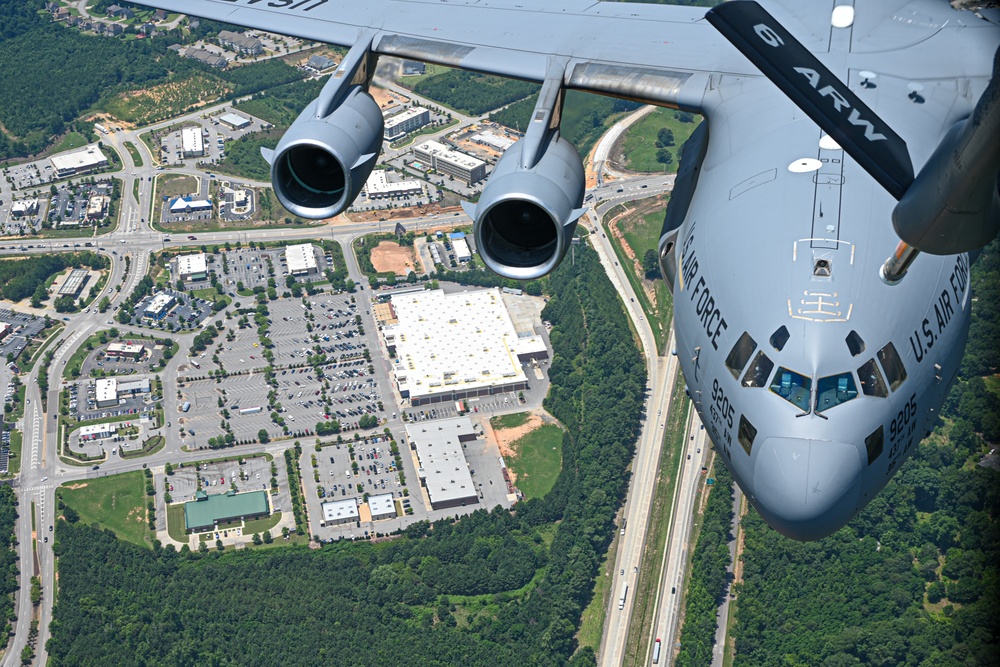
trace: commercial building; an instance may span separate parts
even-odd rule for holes
[[[366,181],[365,190],[370,199],[381,199],[407,195],[419,196],[423,194],[422,184],[416,180],[393,182],[388,181],[388,170],[374,170]]]
[[[467,262],[471,260],[471,253],[467,242],[464,238],[452,240],[452,243],[456,260],[460,262]]]
[[[478,497],[464,453],[462,443],[475,439],[476,435],[471,421],[467,416],[451,419],[411,424],[405,427],[410,447],[416,452],[418,460],[417,474],[426,490],[433,509],[438,510],[478,503]]]
[[[502,153],[515,143],[515,140],[509,138],[504,136],[498,135],[489,130],[485,130],[475,134],[470,139],[476,143],[488,146]]]
[[[373,521],[395,518],[398,516],[392,492],[386,494],[370,495],[368,499],[368,503]]]
[[[425,290],[392,296],[392,310],[398,322],[393,325],[383,324],[381,332],[393,362],[393,374],[402,398],[408,398],[413,406],[521,390],[528,386],[518,353],[520,341],[498,289],[445,293],[441,290]]]
[[[143,312],[143,317],[147,319],[160,320],[165,317],[177,300],[173,295],[165,293],[160,293],[155,296],[146,307]]]
[[[118,424],[98,424],[83,426],[78,431],[80,441],[90,441],[104,439],[112,436],[117,432]]]
[[[250,120],[244,117],[234,113],[228,113],[219,117],[219,122],[234,130],[243,129],[252,124]]]
[[[318,272],[318,266],[315,249],[312,244],[302,244],[293,246],[286,246],[285,251],[285,255],[288,273],[293,276],[310,274]]]
[[[486,162],[457,151],[452,150],[437,141],[427,141],[414,148],[414,157],[419,161],[443,174],[452,176],[471,184],[485,179]]]
[[[245,54],[256,55],[264,54],[264,44],[259,40],[242,33],[235,32],[227,30],[219,31],[218,38],[221,45]]]
[[[170,205],[170,214],[177,214],[206,211],[211,211],[213,207],[211,200],[207,199],[195,199],[191,196],[176,198]]]
[[[114,378],[101,378],[96,381],[95,392],[95,398],[97,407],[102,408],[109,407],[117,404],[118,400],[117,389],[117,380]]]
[[[181,130],[182,148],[184,157],[200,157],[204,155],[203,137],[202,132],[200,127],[186,127]]]
[[[37,199],[14,201],[11,208],[11,215],[14,219],[37,214],[39,207],[39,203]]]
[[[95,398],[97,407],[103,408],[118,404],[121,399],[143,393],[149,393],[151,386],[149,378],[125,381],[120,381],[116,378],[98,378],[95,383]]]
[[[197,253],[189,255],[182,255],[177,258],[177,273],[179,278],[183,281],[192,281],[205,280],[207,277],[207,258],[205,253]]]
[[[209,495],[203,491],[197,491],[194,501],[190,501],[184,504],[185,526],[186,532],[201,532],[212,530],[216,525],[240,521],[246,521],[267,516],[270,514],[266,491],[255,491],[240,493],[230,491],[224,494]]]
[[[106,195],[94,194],[88,201],[86,216],[88,221],[94,221],[103,219],[107,214],[108,209],[110,205],[110,197]]]
[[[124,359],[137,360],[142,358],[145,353],[145,347],[139,344],[125,343],[111,343],[106,352],[107,357],[113,359]]]
[[[109,166],[107,158],[95,143],[75,152],[53,156],[50,160],[57,177],[67,177],[88,172]]]
[[[57,293],[58,296],[70,296],[75,297],[79,295],[89,277],[89,272],[84,269],[73,269],[61,285]]]
[[[323,513],[323,524],[327,526],[331,526],[355,522],[359,521],[360,516],[356,498],[350,498],[345,500],[326,502],[321,504],[321,508]]]
[[[424,126],[430,122],[430,114],[428,109],[415,106],[385,119],[385,138],[390,141],[394,141],[403,137],[407,134]]]

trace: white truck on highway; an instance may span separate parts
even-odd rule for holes
[[[628,584],[623,582],[621,593],[619,597],[618,604],[618,609],[623,610],[624,608],[628,590]]]

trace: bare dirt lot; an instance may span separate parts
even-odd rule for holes
[[[409,102],[409,98],[398,93],[375,86],[371,86],[369,92],[383,110],[404,104]]]
[[[405,276],[411,270],[415,269],[412,247],[404,247],[389,241],[382,241],[371,253],[371,263],[378,272],[392,272],[399,276]]]

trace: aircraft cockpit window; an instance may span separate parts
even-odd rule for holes
[[[786,327],[783,325],[773,333],[770,339],[770,343],[775,350],[781,351],[788,340],[790,335]]]
[[[890,342],[878,352],[878,357],[884,370],[891,390],[896,391],[899,386],[905,381],[907,374],[901,359],[895,350],[894,345]]]
[[[881,425],[865,439],[868,458],[868,464],[871,465],[881,454],[883,450],[884,436],[884,431]]]
[[[773,362],[762,352],[758,352],[743,378],[742,384],[746,387],[766,387],[772,370],[774,366]]]
[[[849,372],[821,378],[817,381],[817,390],[815,411],[819,413],[856,398],[858,394],[853,375]]]
[[[856,357],[865,351],[865,344],[863,340],[856,331],[852,330],[848,335],[846,339],[846,343],[852,356]]]
[[[738,439],[740,443],[748,455],[751,453],[752,446],[758,430],[746,419],[744,415],[741,415],[739,424]]]
[[[727,357],[726,361],[726,365],[732,373],[734,378],[738,378],[750,357],[757,348],[757,344],[747,332],[744,332],[736,343]]]
[[[770,390],[804,411],[809,410],[812,379],[780,366],[770,385]]]
[[[884,398],[888,396],[888,391],[882,375],[874,359],[870,359],[858,369],[858,375],[863,393],[868,396],[880,397]]]

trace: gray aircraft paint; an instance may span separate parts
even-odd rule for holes
[[[703,113],[709,126],[708,146],[683,224],[671,235],[677,268],[674,287],[677,351],[694,402],[719,451],[753,504],[770,524],[789,537],[812,540],[835,531],[874,497],[930,428],[961,358],[969,324],[969,256],[920,256],[900,284],[889,286],[879,278],[879,268],[898,242],[889,219],[896,200],[839,147],[820,148],[820,129],[703,20],[704,9],[575,0],[548,2],[536,9],[514,0],[410,1],[271,0],[151,0],[148,5],[344,46],[371,35],[374,52],[542,82],[552,55],[566,61],[565,86]],[[1000,35],[996,25],[935,0],[859,2],[851,25],[839,29],[830,24],[834,2],[767,2],[771,14],[905,141],[915,171],[919,171],[948,129],[969,114],[987,83]],[[802,410],[766,388],[746,388],[725,366],[726,356],[745,330],[774,363],[813,379],[849,372],[860,396],[824,411]],[[902,359],[908,378],[885,398],[862,395],[857,369],[890,341]],[[883,450],[870,464],[864,439],[881,426],[884,432]],[[758,431],[748,454],[738,441],[740,418],[745,416]],[[769,337],[784,324],[790,338],[780,352],[770,347]],[[864,341],[864,352],[852,357],[845,340],[852,330]],[[792,172],[788,166],[817,159],[819,169]],[[830,276],[814,275],[818,260],[828,262]],[[910,97],[910,84],[922,84],[919,103]],[[861,72],[878,75],[866,87]]]

